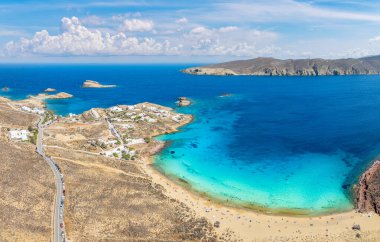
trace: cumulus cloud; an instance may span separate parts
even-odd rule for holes
[[[209,28],[203,26],[199,26],[192,29],[187,33],[184,36],[183,42],[190,46],[191,52],[194,55],[219,55],[242,56],[253,56],[265,54],[265,55],[272,54],[276,49],[271,45],[267,44],[277,39],[277,34],[268,31],[264,31],[245,29],[240,29],[234,26],[228,26],[217,29]],[[230,33],[231,31],[236,31],[232,36]]]
[[[119,56],[136,55],[201,55],[205,56],[214,55],[247,56],[251,57],[256,55],[269,54],[273,53],[276,49],[272,44],[277,38],[277,34],[269,31],[264,31],[248,29],[243,29],[233,26],[227,26],[220,28],[211,28],[204,26],[189,26],[179,33],[175,34],[166,34],[170,29],[162,29],[161,25],[156,33],[154,31],[154,23],[148,20],[134,19],[127,19],[123,22],[123,28],[114,27],[120,31],[103,28],[91,28],[84,26],[83,22],[76,17],[69,18],[65,17],[61,19],[61,34],[53,35],[46,30],[42,30],[36,33],[30,38],[22,38],[18,41],[12,41],[7,43],[3,49],[3,53],[8,56],[46,55],[55,56],[88,56],[111,55]],[[230,31],[234,31],[233,35]]]
[[[179,24],[187,24],[188,23],[188,19],[184,17],[183,18],[177,19],[175,22]]]
[[[133,32],[142,32],[151,31],[154,29],[154,25],[153,21],[149,20],[133,19],[125,19],[122,24],[120,28],[121,31],[126,32],[128,31]]]
[[[63,31],[60,35],[50,35],[47,30],[43,30],[36,33],[31,39],[21,38],[20,41],[12,41],[7,43],[4,49],[5,55],[25,55],[36,54],[59,55],[95,55],[99,54],[108,55],[136,55],[159,54],[174,54],[178,52],[177,47],[171,47],[170,42],[166,41],[159,42],[151,38],[145,38],[139,39],[135,37],[128,37],[123,33],[112,34],[107,32],[102,32],[99,30],[91,30],[83,26],[75,16],[71,18],[63,18],[61,27]]]

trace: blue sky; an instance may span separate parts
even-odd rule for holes
[[[268,56],[280,58],[307,58],[311,57],[334,58],[356,57],[380,54],[380,1],[352,0],[335,1],[329,0],[304,1],[298,0],[216,1],[184,0],[126,1],[113,0],[105,1],[7,1],[1,0],[0,5],[0,62],[158,62],[216,62],[228,60],[254,58],[260,56]]]

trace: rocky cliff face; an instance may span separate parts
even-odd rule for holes
[[[380,161],[376,161],[361,177],[359,183],[356,188],[356,203],[355,205],[359,212],[366,212],[373,211],[380,215]]]
[[[183,70],[183,72],[190,74],[203,75],[246,75],[269,76],[307,76],[330,75],[363,75],[380,74],[380,56],[373,56],[356,59],[338,59],[334,60],[318,59],[294,59],[282,60],[271,58],[259,58],[248,60],[235,61],[200,67],[194,67]]]

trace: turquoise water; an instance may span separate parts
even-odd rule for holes
[[[312,214],[347,210],[353,207],[350,191],[352,185],[367,166],[380,152],[380,76],[316,77],[230,77],[192,76],[183,74],[177,71],[187,66],[177,66],[67,65],[1,65],[0,70],[0,87],[7,86],[12,90],[0,94],[17,99],[41,92],[46,88],[50,87],[73,94],[73,99],[50,101],[47,106],[58,114],[79,113],[94,107],[107,107],[118,104],[131,104],[148,101],[173,107],[177,96],[186,96],[194,100],[194,105],[177,111],[193,114],[195,118],[193,123],[181,128],[181,132],[162,136],[157,139],[170,141],[170,146],[155,158],[157,168],[171,177],[183,179],[195,190],[220,200],[244,206],[263,207],[276,211],[288,211]],[[88,78],[107,84],[118,84],[116,89],[81,89],[81,83]],[[223,93],[233,93],[228,97],[219,97]]]

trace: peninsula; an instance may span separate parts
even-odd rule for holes
[[[204,66],[187,68],[181,72],[197,75],[242,75],[265,76],[315,76],[338,75],[376,75],[380,74],[380,56],[370,56],[368,57],[360,58],[356,59],[352,58],[346,59],[291,59],[283,60],[272,58],[263,58],[263,57],[247,60],[240,60]]]

